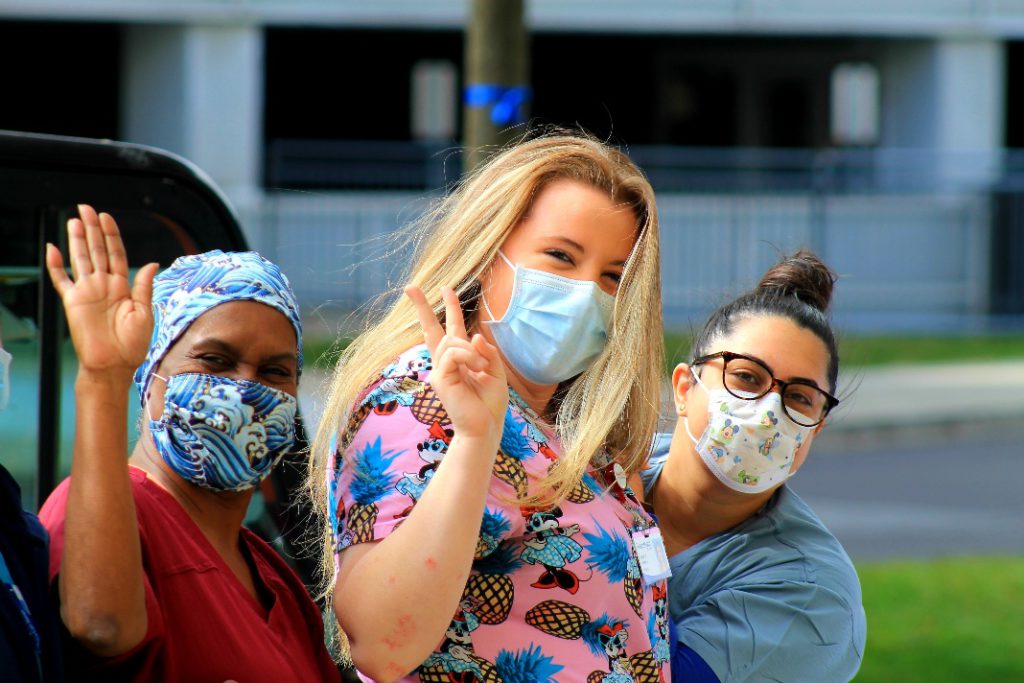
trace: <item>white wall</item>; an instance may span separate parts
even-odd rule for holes
[[[263,194],[261,190],[264,52],[263,30],[256,25],[129,25],[124,27],[124,52],[122,62],[122,137],[127,141],[160,147],[184,156],[208,173],[232,201],[254,246],[262,242],[258,219]]]
[[[1024,0],[981,1],[977,0],[632,0],[528,0],[528,16],[532,28],[542,30],[608,31],[726,33],[730,34],[944,36],[982,35],[993,36],[1024,36]],[[60,18],[129,22],[196,23],[231,22],[320,26],[454,28],[464,25],[469,0],[387,0],[369,3],[365,0],[75,0],[0,0],[0,17],[47,19]]]

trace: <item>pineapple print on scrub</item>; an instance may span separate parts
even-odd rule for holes
[[[638,653],[631,657],[626,655],[626,643],[629,637],[628,622],[603,614],[595,619],[581,607],[557,600],[547,600],[536,605],[526,613],[526,623],[549,635],[568,640],[582,639],[594,654],[607,658],[608,671],[593,671],[586,679],[588,683],[661,683],[660,668],[649,650]]]
[[[515,542],[506,540],[485,557],[475,561],[464,592],[464,599],[468,599],[473,606],[473,611],[481,623],[489,625],[499,624],[507,620],[515,600],[515,588],[511,577],[522,565]]]
[[[366,542],[374,540],[373,528],[379,512],[376,503],[393,489],[398,478],[397,474],[388,472],[390,465],[404,451],[388,451],[383,449],[381,439],[379,435],[375,441],[367,444],[365,448],[357,452],[351,463],[354,474],[350,486],[350,493],[354,502],[349,508],[346,526],[349,537],[344,545]]]
[[[603,573],[611,584],[622,583],[626,598],[635,613],[641,617],[644,594],[644,585],[637,559],[634,554],[631,542],[623,536],[614,534],[605,529],[600,523],[595,521],[596,533],[583,533],[587,542],[585,546],[588,556],[587,563],[593,568]]]
[[[483,515],[480,532],[473,560],[479,560],[489,555],[497,549],[502,539],[508,535],[511,529],[511,523],[508,518],[500,509],[486,508]]]
[[[505,414],[503,431],[493,470],[495,476],[513,488],[519,497],[525,496],[527,489],[527,473],[524,462],[535,456],[538,451],[533,448],[527,434],[527,422],[519,416],[514,409],[508,409]]]
[[[650,586],[645,588],[639,617],[627,582],[632,572],[615,554],[613,534],[623,535],[624,525],[650,522],[637,501],[616,494],[598,477],[598,463],[555,509],[525,510],[515,497],[543,478],[562,451],[558,436],[512,394],[504,418],[504,431],[490,481],[487,501],[480,517],[472,568],[461,593],[461,607],[438,638],[439,645],[420,667],[403,678],[401,683],[468,683],[472,681],[514,683],[563,681],[581,683],[590,676],[613,683],[618,668],[637,681],[658,681],[657,670],[663,665],[654,659],[647,625],[653,608]],[[350,423],[356,430],[339,434],[339,444],[327,473],[340,537],[336,546],[340,552],[353,543],[380,540],[398,528],[432,481],[456,432],[430,385],[429,358],[416,346],[391,364],[367,390]],[[630,625],[626,656],[610,659],[603,645],[599,653],[583,639],[583,625],[594,621],[591,615]],[[572,636],[549,636],[526,621],[528,610],[536,617],[539,603],[558,606],[548,611],[573,620],[572,610],[583,610]],[[433,578],[426,563],[422,578],[428,590]],[[577,603],[550,601],[553,596]],[[600,643],[595,626],[592,642]]]
[[[479,628],[479,621],[473,613],[472,599],[463,599],[445,633],[444,639],[438,651],[429,655],[420,668],[419,674],[421,682],[430,683],[502,683],[493,664],[475,654],[472,641],[472,632]]]
[[[429,425],[435,422],[445,425],[450,424],[450,419],[441,402],[432,387],[428,386],[427,388],[416,396],[410,407],[411,412],[417,421]]]
[[[539,646],[532,644],[527,648],[513,653],[507,650],[501,650],[495,660],[495,665],[502,680],[506,683],[558,683],[557,674],[565,667],[554,662],[553,657],[545,655]]]

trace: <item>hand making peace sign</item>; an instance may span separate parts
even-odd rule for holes
[[[418,287],[410,286],[404,290],[415,308],[433,364],[430,381],[450,418],[456,435],[467,437],[501,436],[508,399],[508,388],[504,366],[497,349],[479,334],[468,336],[459,299],[451,288],[443,287],[441,292],[445,305],[445,327],[441,325],[422,291]]]

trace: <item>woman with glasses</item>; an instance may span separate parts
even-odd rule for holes
[[[815,437],[839,400],[834,396],[838,372],[837,344],[826,314],[835,276],[810,252],[801,251],[771,267],[756,288],[714,311],[695,341],[691,364],[681,363],[673,370],[672,385],[678,420],[672,435],[660,435],[644,479],[647,501],[657,513],[672,569],[669,591],[673,681],[847,681],[854,676],[862,659],[866,628],[858,577],[845,551],[810,508],[784,483],[803,465]]]

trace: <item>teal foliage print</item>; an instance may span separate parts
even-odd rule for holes
[[[531,447],[530,442],[526,434],[526,422],[516,416],[515,411],[506,409],[502,435],[500,443],[501,450],[508,456],[520,460],[525,460],[535,455],[536,451]]]
[[[374,442],[368,443],[362,451],[358,451],[352,460],[353,478],[350,485],[350,491],[355,502],[361,505],[372,505],[381,499],[389,490],[393,488],[399,477],[399,473],[387,473],[392,462],[404,451],[383,450],[380,435]]]
[[[487,508],[485,510],[481,524],[480,535],[489,537],[495,539],[500,539],[511,530],[511,524],[506,515],[499,510],[494,510]]]
[[[532,644],[525,650],[521,650],[514,653],[501,649],[495,660],[495,666],[503,683],[557,683],[556,674],[565,667],[555,664],[552,657],[544,655],[539,646]]]
[[[515,541],[506,541],[499,544],[495,550],[484,557],[474,561],[472,566],[474,571],[484,575],[509,575],[522,567],[523,563],[520,557],[520,551]]]
[[[511,530],[511,524],[506,515],[499,510],[493,510],[489,508],[485,510],[482,520],[480,532],[480,540],[483,545],[480,555],[486,555],[494,551],[503,537]]]
[[[588,554],[587,564],[601,571],[608,579],[609,583],[621,583],[626,579],[629,573],[630,562],[633,558],[629,542],[623,537],[612,534],[595,521],[597,529],[596,533],[584,532],[584,536],[587,542],[586,547]]]

